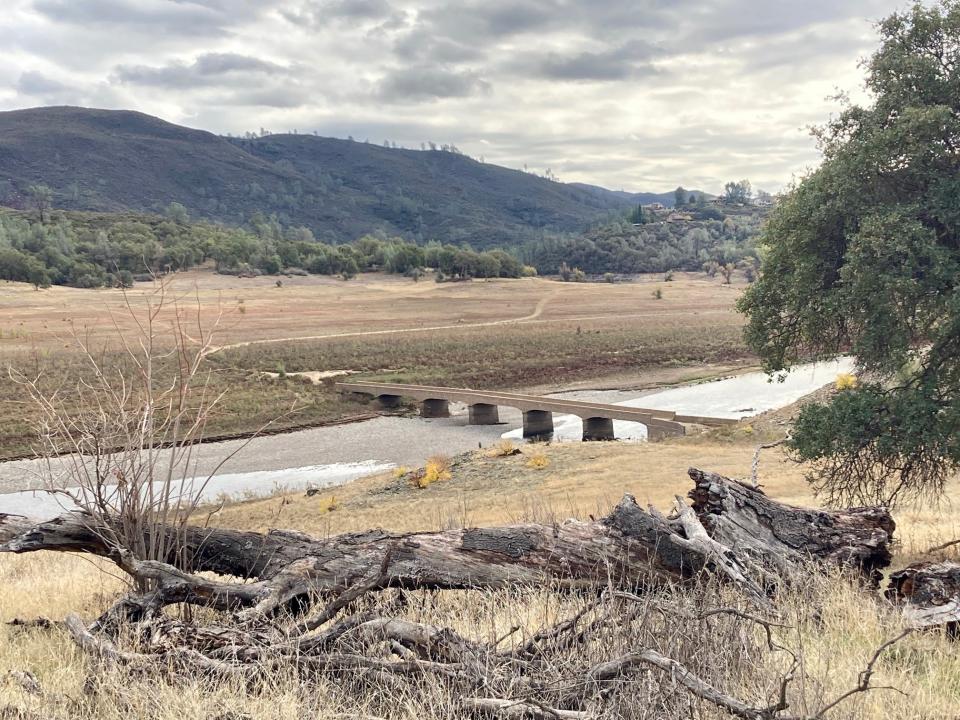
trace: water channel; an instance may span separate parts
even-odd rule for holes
[[[398,466],[418,466],[431,454],[451,455],[491,444],[502,437],[520,438],[521,413],[510,408],[501,408],[499,426],[468,426],[465,407],[451,406],[451,418],[431,419],[385,416],[363,422],[310,429],[256,438],[250,441],[233,440],[203,445],[183,489],[188,491],[213,474],[203,491],[204,501],[247,499],[287,491],[331,487]],[[674,410],[678,413],[740,419],[784,406],[835,380],[838,374],[853,371],[851,359],[799,366],[782,382],[772,381],[757,371],[723,379],[643,393],[611,390],[558,393],[558,397],[631,406]],[[0,463],[0,513],[40,516],[55,515],[70,503],[66,497],[45,492],[45,486],[72,487],[69,463],[55,462],[50,466],[31,460]],[[579,441],[582,434],[580,418],[558,415],[554,420],[556,441]],[[614,421],[617,439],[641,441],[646,438],[646,428],[638,423]],[[219,467],[226,455],[231,458]]]

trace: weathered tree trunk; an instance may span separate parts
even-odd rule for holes
[[[186,529],[184,556],[165,558],[166,562],[139,561],[108,547],[84,515],[69,514],[36,525],[15,516],[0,517],[0,536],[8,536],[0,551],[20,553],[41,550],[79,551],[109,557],[137,578],[152,580],[157,592],[131,599],[123,613],[136,618],[172,602],[189,602],[224,609],[246,609],[249,614],[266,614],[292,601],[317,593],[341,594],[355,587],[367,591],[392,587],[441,589],[496,588],[527,586],[635,588],[642,585],[690,581],[707,569],[733,583],[757,602],[763,602],[768,569],[782,570],[786,561],[806,557],[853,563],[871,572],[886,563],[893,522],[883,509],[860,509],[834,513],[790,507],[767,498],[763,493],[717,475],[690,470],[697,487],[691,492],[698,516],[678,498],[673,519],[639,507],[632,496],[626,496],[605,519],[587,522],[574,520],[548,526],[535,524],[402,534],[374,530],[318,540],[289,530],[260,533],[197,527]],[[244,583],[212,581],[193,574],[206,571],[257,581]]]
[[[886,594],[889,599],[903,604],[903,614],[908,624],[917,627],[946,626],[951,633],[955,635],[960,631],[960,563],[946,561],[935,563],[920,563],[891,574],[888,588]]]
[[[465,713],[499,717],[585,718],[597,716],[596,709],[617,691],[634,692],[621,678],[643,666],[693,695],[739,718],[765,720],[785,709],[785,678],[778,699],[756,706],[725,693],[678,660],[637,643],[637,632],[663,632],[634,622],[645,614],[671,617],[659,600],[671,593],[631,594],[644,586],[686,586],[709,574],[736,586],[755,605],[769,605],[766,592],[792,562],[810,559],[851,564],[872,573],[886,562],[893,522],[883,509],[867,509],[830,513],[781,505],[756,490],[717,475],[692,470],[694,507],[677,498],[670,518],[653,509],[643,510],[629,494],[602,520],[397,534],[376,530],[321,539],[290,531],[260,533],[197,527],[175,530],[182,551],[160,560],[140,560],[105,542],[87,515],[69,514],[43,522],[0,514],[0,552],[76,551],[107,557],[153,590],[124,596],[90,628],[73,616],[63,623],[78,644],[101,662],[193,677],[203,674],[249,682],[284,661],[306,676],[334,677],[337,682],[397,687],[397,697],[420,691],[419,677],[432,673],[451,686]],[[486,641],[396,616],[400,601],[381,594],[377,609],[348,610],[363,594],[391,587],[445,589],[543,587],[610,591],[587,598],[578,613],[513,645],[500,646],[512,634]],[[732,606],[702,610],[700,593],[727,600],[727,593],[706,583],[689,602],[697,612],[674,620],[674,627],[695,634],[704,619],[725,613],[767,629],[775,623]],[[184,602],[240,613],[232,616],[202,614],[209,624],[201,625],[157,612],[167,604]],[[630,650],[589,666],[579,662],[582,647],[614,637],[608,633],[624,633],[619,645]],[[138,652],[123,650],[118,629],[126,620],[137,620]],[[274,611],[324,596],[328,598],[320,611],[292,616]],[[244,582],[210,579],[208,572],[242,578]],[[869,687],[869,671],[856,691]]]
[[[20,553],[42,550],[79,551],[111,558],[132,574],[155,581],[164,592],[149,599],[149,606],[188,601],[220,608],[252,608],[267,613],[299,596],[314,593],[342,593],[358,585],[370,590],[391,587],[444,589],[495,588],[550,585],[562,588],[609,586],[628,588],[651,582],[685,582],[709,567],[749,586],[749,570],[700,540],[687,538],[680,525],[642,509],[628,495],[601,521],[568,521],[551,526],[535,524],[402,534],[394,534],[379,530],[341,535],[325,540],[287,531],[273,531],[263,534],[211,528],[190,528],[186,534],[186,562],[167,557],[168,563],[141,561],[122,556],[106,545],[84,515],[66,515],[30,527],[21,517],[0,519],[16,529],[0,551]],[[192,574],[206,571],[258,580],[243,584],[211,581]]]
[[[860,507],[831,511],[790,506],[770,499],[762,490],[716,474],[691,468],[688,472],[695,485],[689,494],[698,517],[711,537],[722,544],[753,556],[769,567],[781,567],[786,563],[808,558],[858,569],[877,585],[883,576],[881,570],[891,562],[890,544],[895,527],[894,521],[886,507]]]

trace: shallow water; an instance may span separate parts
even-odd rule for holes
[[[753,372],[729,378],[663,390],[640,397],[611,403],[618,405],[675,411],[681,414],[733,419],[741,419],[786,406],[831,382],[840,374],[853,372],[854,362],[849,358],[798,366],[781,382],[772,380],[763,372]],[[573,415],[556,415],[554,419],[554,440],[580,440],[582,436],[582,420]],[[647,436],[646,426],[638,423],[614,420],[614,431],[616,439],[633,440],[645,440]],[[593,393],[577,393],[577,399],[611,402]],[[522,440],[522,426],[503,434],[504,438]]]
[[[294,491],[311,487],[322,488],[340,485],[362,477],[390,469],[393,465],[369,461],[351,463],[340,463],[292,468],[281,470],[222,474],[214,476],[207,481],[206,477],[184,479],[179,492],[188,497],[198,493],[202,503],[243,500],[265,497],[280,492]],[[0,513],[23,515],[35,517],[51,517],[66,511],[78,509],[70,497],[60,493],[55,494],[40,490],[32,490],[4,494],[0,494]],[[75,487],[67,491],[78,495]]]
[[[202,445],[196,449],[197,475],[217,471],[205,490],[204,499],[213,502],[222,496],[235,499],[270,495],[281,489],[298,490],[309,486],[330,487],[401,465],[419,466],[432,454],[453,455],[495,443],[501,436],[521,439],[521,412],[509,407],[500,407],[501,426],[467,426],[465,408],[452,403],[450,418],[430,419],[385,416],[358,423],[324,427],[260,437],[250,441],[234,440]],[[839,373],[852,371],[851,360],[800,366],[782,383],[771,383],[763,373],[750,373],[726,379],[642,394],[619,391],[582,391],[555,395],[589,401],[673,410],[681,413],[739,419],[784,406],[834,380]],[[0,463],[0,489],[11,491],[0,495],[0,512],[40,517],[60,513],[68,499],[32,489],[46,486],[51,474],[58,486],[69,486],[69,462],[55,460],[50,468],[35,460]],[[555,417],[555,440],[579,441],[583,435],[580,418],[559,415]],[[646,440],[646,428],[640,423],[614,421],[615,437],[625,440]],[[235,452],[225,464],[221,461]]]

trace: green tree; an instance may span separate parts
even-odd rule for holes
[[[52,189],[46,185],[41,183],[29,185],[26,191],[32,205],[37,211],[40,222],[47,222],[49,215],[49,211],[52,207],[53,193]]]
[[[801,411],[790,444],[799,459],[816,462],[815,486],[831,502],[868,501],[892,502],[900,498],[941,493],[946,477],[960,465],[960,124],[960,1],[946,0],[928,8],[918,3],[909,10],[891,15],[878,25],[882,45],[867,64],[867,86],[875,100],[871,106],[848,105],[838,117],[817,131],[825,161],[778,204],[763,233],[764,253],[763,273],[742,298],[739,308],[749,316],[747,339],[771,373],[806,359],[853,352],[859,367],[859,382],[838,392],[832,401],[812,405]]]
[[[182,224],[187,224],[189,221],[189,214],[185,206],[178,202],[171,202],[167,207],[164,212],[165,217],[175,223]]]
[[[642,204],[638,204],[628,215],[628,222],[635,224],[645,224],[646,220]]]
[[[681,185],[675,189],[674,194],[674,205],[678,208],[687,204],[688,200],[688,193]]]
[[[723,198],[724,202],[730,204],[744,204],[750,201],[752,194],[752,188],[749,180],[742,180],[738,182],[728,182],[725,186]]]

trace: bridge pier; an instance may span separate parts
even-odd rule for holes
[[[375,397],[373,404],[375,408],[382,409],[395,409],[401,406],[401,395],[382,394]]]
[[[582,441],[609,441],[615,439],[613,420],[609,418],[599,417],[583,418],[583,430]]]
[[[444,399],[426,399],[422,401],[420,412],[420,416],[424,418],[445,418],[450,417],[449,404],[448,400]]]
[[[523,437],[526,439],[550,439],[554,433],[553,416],[551,411],[535,410],[523,411]]]
[[[468,406],[468,425],[494,425],[499,424],[498,406],[484,403],[476,403]]]

